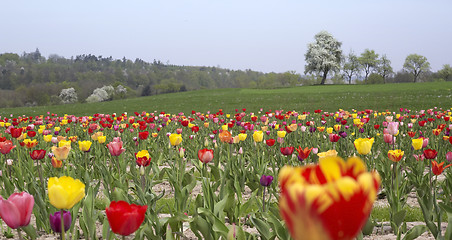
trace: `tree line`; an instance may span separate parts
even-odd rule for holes
[[[435,73],[431,72],[430,64],[425,56],[415,54],[411,54],[407,56],[403,65],[403,69],[395,73],[390,61],[385,54],[377,54],[374,50],[366,49],[360,55],[356,55],[353,51],[344,56],[341,49],[342,44],[329,33],[324,30],[315,35],[315,42],[308,44],[308,49],[305,55],[305,74],[311,74],[317,77],[322,85],[326,83],[327,75],[332,75],[333,82],[340,83],[345,81],[349,84],[355,83],[374,84],[378,83],[399,82],[438,81],[452,81],[452,69],[450,64],[445,64],[442,69]]]
[[[428,81],[452,81],[452,67],[447,63],[439,72],[431,72],[429,63],[425,57],[414,54],[409,55],[402,70],[394,72],[391,66],[391,62],[384,54],[380,55],[371,50],[367,49],[359,56],[352,52],[345,56],[342,54],[341,43],[330,34],[323,31],[315,36],[316,42],[309,44],[306,57],[305,76],[290,70],[283,73],[263,73],[249,69],[245,70],[232,70],[219,67],[199,66],[178,66],[156,60],[148,62],[138,58],[134,60],[124,58],[117,59],[89,54],[78,55],[74,57],[67,58],[54,54],[47,57],[42,56],[38,48],[33,52],[20,54],[12,53],[6,53],[0,54],[0,106],[5,107],[48,105],[78,102],[92,102],[194,90],[224,88],[272,88],[331,83],[336,84],[363,84]]]

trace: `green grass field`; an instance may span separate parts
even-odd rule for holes
[[[368,85],[342,85],[308,86],[264,90],[260,89],[225,89],[203,90],[170,94],[166,94],[107,102],[86,104],[72,104],[52,106],[25,107],[19,108],[0,108],[0,116],[19,115],[39,115],[48,112],[60,114],[89,115],[96,113],[119,113],[126,112],[131,113],[135,111],[158,112],[163,111],[171,113],[198,111],[204,112],[209,111],[216,112],[220,108],[227,112],[231,112],[235,109],[245,108],[249,111],[257,112],[261,107],[264,111],[279,109],[301,111],[311,111],[318,109],[334,111],[340,108],[362,110],[367,109],[380,110],[397,110],[402,107],[417,110],[436,107],[445,109],[452,107],[452,82],[432,82],[428,83],[411,83]]]

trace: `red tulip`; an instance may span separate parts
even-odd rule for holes
[[[123,142],[121,141],[114,141],[107,144],[107,146],[109,151],[112,156],[118,156],[126,150],[121,146],[123,146]]]
[[[31,137],[35,137],[36,136],[36,132],[34,131],[28,131],[27,134],[27,136]]]
[[[14,193],[6,200],[0,197],[0,209],[1,217],[3,220],[10,228],[15,229],[26,226],[30,223],[31,215],[33,208],[34,204],[34,200],[33,196],[25,192],[19,193]]]
[[[286,156],[291,155],[292,155],[293,151],[294,151],[294,147],[283,147],[281,148],[280,149],[281,153]]]
[[[340,138],[340,136],[336,134],[331,133],[330,135],[329,133],[329,140],[332,142],[338,142]]]
[[[21,136],[22,134],[22,130],[24,129],[20,128],[11,128],[10,131],[11,135],[13,138],[17,138]]]
[[[202,149],[198,151],[198,157],[201,162],[207,164],[205,163],[209,163],[213,159],[214,155],[213,149]]]
[[[8,154],[12,149],[16,147],[15,144],[14,146],[11,140],[6,140],[2,142],[0,142],[0,152],[3,154]]]
[[[437,150],[427,149],[423,151],[424,155],[426,159],[435,159],[437,155],[437,151],[435,151]]]
[[[133,204],[129,204],[124,201],[112,201],[109,207],[106,208],[106,214],[111,228],[114,233],[124,236],[127,236],[135,232],[140,226],[144,220],[147,209],[147,205],[142,206]]]
[[[39,160],[44,158],[46,154],[46,150],[42,149],[38,150],[33,150],[33,152],[30,152],[30,157],[34,160]]]
[[[139,132],[139,138],[140,140],[144,140],[148,138],[149,134],[149,132],[147,131],[143,131],[145,132]]]
[[[273,146],[275,143],[275,139],[269,139],[265,141],[268,146]]]
[[[303,159],[303,160],[307,158],[308,158],[310,153],[313,148],[311,147],[312,148],[307,148],[307,147],[304,149],[300,148],[302,147],[300,146],[295,150],[297,150],[299,158]]]
[[[445,169],[451,166],[452,166],[452,164],[446,165],[448,166],[443,167],[444,163],[444,162],[438,164],[436,161],[432,161],[432,170],[433,174],[438,175],[440,175],[444,170]]]

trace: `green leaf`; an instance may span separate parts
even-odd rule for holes
[[[362,233],[365,235],[369,235],[372,234],[373,230],[375,226],[374,222],[373,222],[371,217],[369,217],[365,225],[362,229]]]
[[[190,224],[191,228],[198,237],[198,238],[200,237],[198,233],[197,235],[198,230],[202,235],[204,240],[205,239],[208,240],[212,240],[211,231],[211,227],[206,220],[198,216],[199,217],[195,217],[193,221]]]
[[[29,225],[26,225],[28,226],[22,228],[23,231],[32,239],[36,239],[38,236],[36,231],[30,223]]]
[[[174,237],[173,237],[171,228],[169,224],[167,226],[166,234],[166,238],[164,239],[169,240],[174,240]]]
[[[393,220],[397,227],[397,228],[400,227],[401,223],[404,221],[406,214],[406,210],[402,210],[394,214],[394,218]]]
[[[215,204],[214,209],[214,215],[216,216],[220,216],[220,214],[222,214],[228,200],[228,195],[225,195],[223,199],[217,203]]]
[[[404,237],[403,240],[411,240],[415,239],[429,229],[424,225],[418,225],[416,226],[415,226],[408,231]]]
[[[270,228],[270,226],[268,224],[261,220],[257,218],[253,217],[250,218],[250,219],[253,224],[254,224],[256,228],[259,232],[261,235],[262,239],[269,239],[273,236],[272,235],[269,230]]]
[[[439,205],[447,214],[448,219],[448,223],[444,237],[444,239],[452,239],[452,209],[451,207],[446,205],[443,203],[439,203]]]

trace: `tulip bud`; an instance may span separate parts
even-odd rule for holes
[[[268,187],[270,184],[271,186],[271,184],[273,180],[273,176],[270,176],[262,175],[260,179],[260,184],[263,186]]]
[[[52,230],[57,233],[61,232],[61,212],[59,211],[52,214],[50,214],[49,219]],[[72,222],[71,213],[68,211],[63,211],[63,215],[64,231],[68,231],[68,230],[70,227]]]
[[[10,166],[13,164],[13,160],[11,159],[7,159],[7,165]]]
[[[446,155],[446,159],[448,162],[452,162],[452,152],[447,152]]]
[[[141,165],[140,168],[140,174],[142,177],[145,173],[145,170],[143,165]]]

